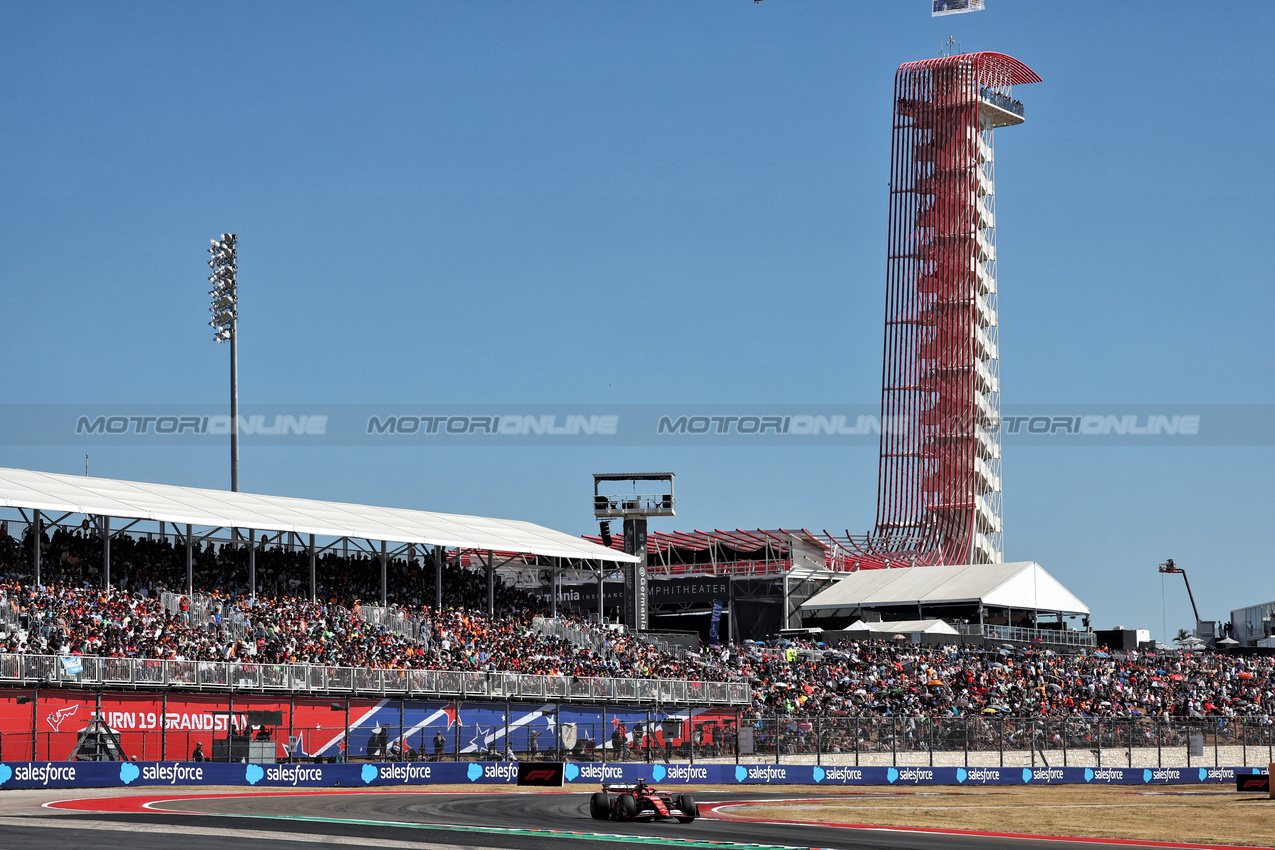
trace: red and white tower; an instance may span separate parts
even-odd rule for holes
[[[1000,563],[1003,559],[1002,536],[994,156],[993,131],[1024,122],[1022,104],[1012,97],[1012,86],[1041,81],[1030,68],[1008,55],[984,52],[907,63],[896,73],[890,190],[890,220],[877,523],[868,540],[850,541],[861,567],[954,563]]]

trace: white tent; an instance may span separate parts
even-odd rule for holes
[[[637,562],[637,558],[552,529],[521,521],[253,494],[0,468],[0,507],[112,517],[120,519],[160,521],[204,527],[248,529],[415,544],[610,562]]]
[[[801,606],[804,611],[831,611],[898,606],[933,606],[964,603],[995,607],[1056,612],[1088,616],[1090,609],[1036,562],[1015,562],[998,564],[914,567],[858,571],[839,579],[830,587],[815,595]]]
[[[865,631],[882,634],[910,634],[914,633],[954,635],[958,634],[957,630],[943,620],[935,619],[917,620],[869,622],[860,620],[851,625],[846,627],[845,631]]]

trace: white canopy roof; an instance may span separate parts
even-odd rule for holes
[[[804,610],[841,609],[911,605],[935,605],[964,602],[1026,610],[1058,611],[1069,614],[1089,614],[1089,608],[1035,562],[1015,562],[1001,564],[909,567],[892,569],[863,570],[849,574],[801,605]]]
[[[253,494],[0,468],[0,507],[33,509],[47,512],[101,515],[123,519],[143,519],[206,527],[235,528],[408,543],[614,562],[635,562],[638,558],[529,522]]]
[[[900,633],[905,634],[912,633],[945,634],[954,635],[958,634],[957,630],[943,620],[937,619],[921,620],[889,621],[869,622],[860,620],[847,627],[845,631],[867,631],[875,633],[889,634]]]

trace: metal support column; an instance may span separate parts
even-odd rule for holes
[[[308,554],[309,556],[309,572],[310,598],[312,603],[317,602],[316,562],[315,535],[310,533],[309,538]]]
[[[230,345],[231,423],[231,492],[239,492],[239,430],[238,397],[237,342],[237,318],[232,321],[229,338]]]
[[[111,538],[110,527],[110,518],[106,516],[101,516],[101,526],[103,542],[103,574],[104,588],[110,588],[110,542]]]
[[[552,568],[550,588],[551,602],[551,616],[557,618],[559,570],[560,568],[560,558],[555,557],[552,562]]]
[[[185,535],[186,551],[187,591],[187,596],[193,596],[193,537],[192,524],[187,523]]]
[[[599,560],[598,573],[598,618],[599,624],[605,623],[604,571],[605,567],[603,562]]]
[[[387,546],[386,541],[382,540],[380,552],[380,566],[381,570],[380,581],[380,604],[383,609],[387,604]]]
[[[41,585],[41,542],[42,538],[41,521],[41,512],[38,510],[34,510],[32,523],[33,535],[33,550],[34,582],[36,586]]]
[[[256,549],[255,530],[250,528],[248,531],[248,541],[249,545],[248,550],[249,586],[250,586],[249,599],[251,603],[255,604],[256,592],[256,562],[255,557]]]
[[[488,549],[487,556],[487,613],[488,617],[495,617],[495,579],[494,552]]]
[[[445,555],[445,549],[441,546],[434,546],[434,553],[435,575],[435,614],[442,609],[443,593],[442,585],[443,581],[443,562]]]

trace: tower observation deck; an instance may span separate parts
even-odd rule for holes
[[[890,220],[877,518],[872,535],[844,539],[859,568],[921,564],[976,564],[1003,562],[994,159],[993,130],[1024,122],[1023,105],[1012,97],[1012,86],[1041,81],[1029,67],[1005,54],[981,52],[906,63],[896,73],[890,185]]]

